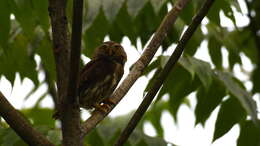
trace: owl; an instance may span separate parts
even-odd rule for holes
[[[108,99],[118,84],[124,72],[124,65],[127,59],[127,56],[122,46],[117,43],[112,41],[108,41],[103,43],[103,44],[95,49],[93,56],[90,62],[85,65],[80,74],[79,87],[79,101],[80,107],[87,109],[101,109],[101,104],[112,103]]]

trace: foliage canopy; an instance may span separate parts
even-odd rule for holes
[[[238,146],[260,145],[260,129],[255,126],[259,123],[256,101],[252,96],[259,97],[260,89],[260,47],[259,43],[260,19],[260,1],[255,0],[249,1],[245,0],[249,12],[255,11],[254,15],[243,13],[237,0],[217,0],[207,16],[207,22],[200,27],[189,42],[183,56],[159,92],[157,99],[148,112],[144,120],[140,123],[138,128],[129,140],[127,145],[164,145],[169,142],[163,141],[164,130],[160,122],[163,111],[169,111],[173,118],[177,119],[177,113],[180,105],[189,103],[188,95],[195,92],[197,102],[194,113],[196,117],[196,124],[204,124],[215,108],[220,107],[215,125],[214,137],[213,141],[221,137],[229,131],[235,124],[239,124],[241,130],[237,142]],[[52,95],[50,91],[56,78],[54,59],[52,52],[52,47],[49,16],[48,15],[48,0],[0,0],[0,75],[6,77],[13,85],[17,72],[22,79],[27,78],[33,81],[35,86],[25,99],[38,90],[43,83],[47,84],[49,89],[37,102],[33,108],[21,110],[27,116],[37,129],[46,135],[50,140],[56,144],[60,141],[60,133],[53,119],[51,119],[52,109],[42,108],[38,103],[48,95]],[[82,54],[90,58],[93,51],[108,35],[112,41],[120,42],[126,36],[135,47],[140,40],[143,48],[149,40],[172,5],[174,1],[166,0],[86,0],[84,5],[83,42]],[[186,26],[190,23],[193,16],[201,5],[202,0],[197,0],[189,3],[180,16],[162,46],[162,53],[145,69],[144,76],[148,76],[151,72],[155,71],[146,88],[145,93],[150,87],[159,70],[163,68],[168,57],[164,52],[170,49],[172,44],[176,44]],[[106,120],[86,138],[85,142],[90,145],[112,145],[120,130],[128,119],[128,115]],[[4,122],[0,120],[0,145],[26,145]],[[193,57],[203,42],[207,42],[207,47],[212,63]],[[146,121],[150,121],[156,131],[157,137],[150,137],[144,134],[143,126]],[[245,26],[237,26],[236,14],[248,15],[249,24]],[[230,28],[221,26],[221,14],[231,20],[234,27]],[[253,70],[245,70],[243,60],[246,56],[254,67]],[[248,78],[242,81],[236,74],[236,67],[240,68]],[[67,14],[71,25],[72,0],[68,0]],[[223,67],[223,50],[227,50],[228,66]],[[45,74],[45,78],[40,81],[38,76],[41,71]],[[35,59],[36,55],[40,57],[39,68]],[[245,83],[252,83],[252,88],[246,88]],[[169,95],[168,100],[161,100],[165,94]]]

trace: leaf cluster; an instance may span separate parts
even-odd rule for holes
[[[146,115],[145,121],[150,121],[156,130],[157,138],[152,138],[144,135],[142,128],[138,129],[132,137],[142,137],[134,142],[134,138],[130,138],[127,145],[153,145],[153,141],[164,144],[164,130],[160,122],[163,111],[168,111],[176,120],[179,107],[183,104],[189,105],[189,95],[195,92],[197,102],[194,113],[196,117],[196,124],[204,124],[216,108],[220,107],[216,121],[213,141],[224,135],[236,124],[240,125],[240,135],[237,142],[239,146],[250,145],[259,145],[259,129],[255,126],[259,121],[257,114],[257,107],[252,96],[260,93],[260,71],[259,62],[260,58],[259,39],[254,30],[259,30],[260,11],[259,10],[260,2],[256,0],[247,2],[248,10],[255,12],[255,16],[250,16],[249,25],[238,27],[234,13],[242,13],[239,3],[235,0],[217,0],[207,16],[207,22],[202,25],[193,36],[187,45],[183,56],[159,92],[155,102]],[[35,85],[28,97],[35,92],[44,84],[48,84],[48,89],[39,100],[46,98],[54,86],[56,76],[52,48],[50,26],[48,11],[48,0],[0,0],[0,75],[6,77],[13,85],[17,72],[22,79],[29,78]],[[112,40],[120,43],[125,36],[129,39],[132,45],[137,46],[139,40],[144,47],[155,31],[170,7],[172,7],[173,2],[169,0],[86,0],[84,7],[83,40],[83,54],[90,58],[93,51],[107,36]],[[149,75],[155,71],[146,88],[145,93],[150,87],[159,71],[163,68],[168,56],[164,55],[166,51],[172,49],[171,45],[176,44],[184,29],[191,21],[192,17],[203,1],[197,0],[189,3],[182,13],[166,39],[162,45],[162,53],[144,70],[144,75]],[[57,145],[60,138],[60,134],[55,127],[58,127],[51,118],[52,110],[44,109],[37,105],[32,109],[24,109],[23,113],[27,116],[34,125],[38,126],[49,139]],[[111,121],[117,121],[117,118],[110,121],[104,122],[101,126],[91,133],[85,142],[90,145],[105,145],[114,141],[122,127],[112,127]],[[0,128],[0,144],[5,145],[24,145],[17,135],[1,121]],[[248,79],[244,81],[237,77],[234,69],[237,65],[242,71],[244,65],[242,56],[246,56],[255,67],[245,73]],[[206,42],[212,64],[193,57],[201,45]],[[226,28],[221,25],[221,13],[233,22],[234,28]],[[71,25],[72,0],[68,0],[67,14]],[[223,66],[223,50],[227,50],[228,58],[228,67]],[[252,82],[252,91],[245,88],[245,82]],[[38,77],[41,72],[45,74],[44,80]],[[168,96],[165,101],[163,96]],[[142,121],[141,126],[146,122]],[[36,61],[38,56],[40,60]]]

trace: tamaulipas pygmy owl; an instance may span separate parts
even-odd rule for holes
[[[121,45],[115,42],[111,41],[107,41],[100,46],[95,49],[93,56],[90,62],[85,65],[80,74],[79,87],[79,102],[80,106],[86,109],[93,109],[91,108],[100,109],[102,104],[110,103],[108,99],[111,95],[121,79],[124,72],[124,65],[127,59],[126,53]]]

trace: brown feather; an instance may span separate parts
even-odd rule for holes
[[[124,64],[126,60],[126,55],[121,45],[113,42],[106,42],[98,48],[97,48],[95,52],[92,60],[88,63],[85,66],[82,70],[80,75],[79,90],[79,98],[80,106],[87,109],[93,108],[95,104],[99,104],[103,102],[102,101],[110,96],[116,87],[120,80],[124,72]]]

